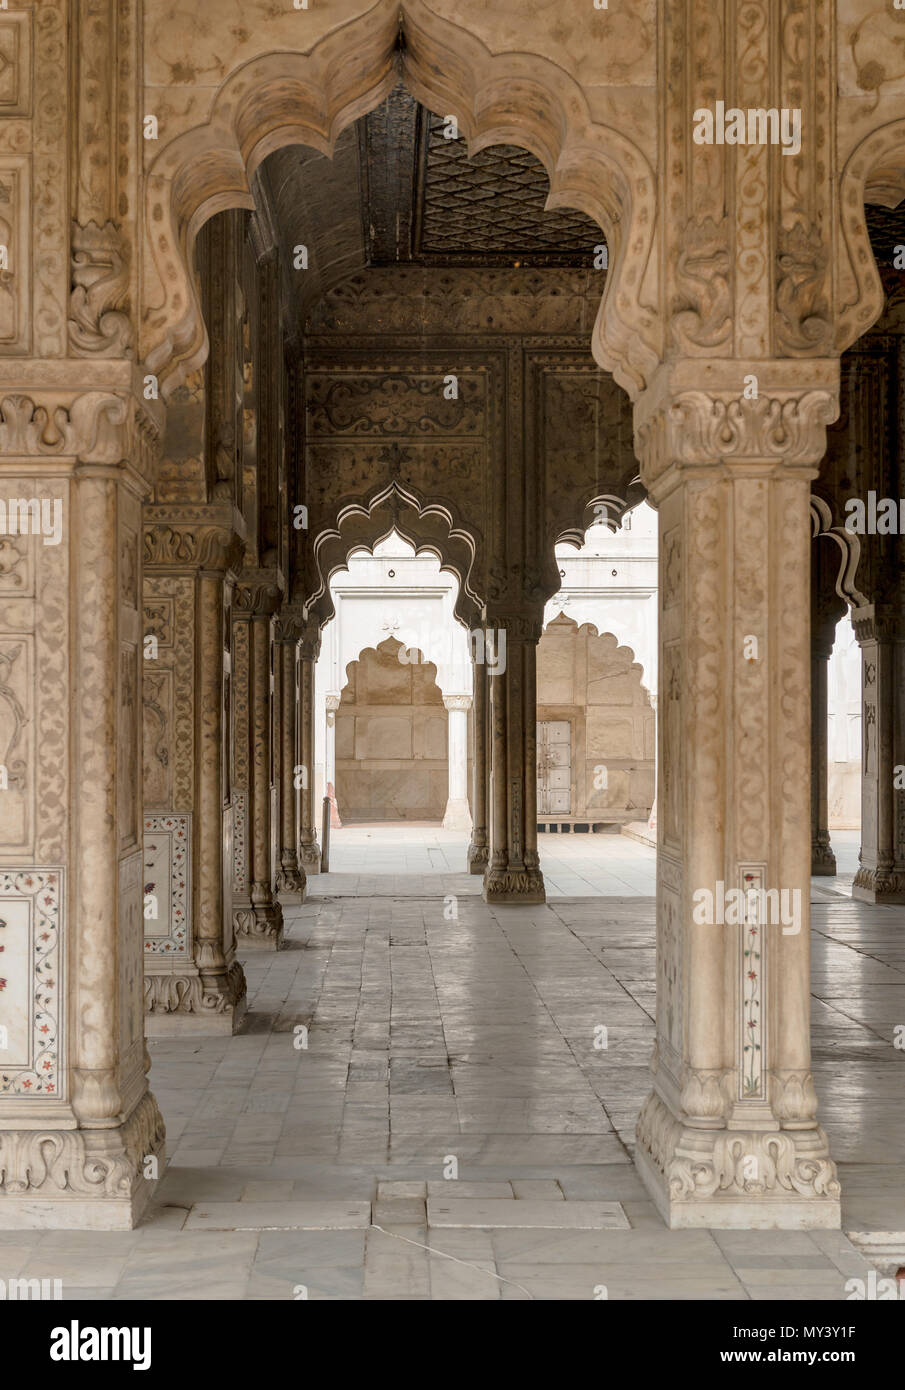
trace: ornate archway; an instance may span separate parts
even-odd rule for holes
[[[651,291],[655,218],[653,173],[644,155],[625,131],[593,119],[585,92],[561,67],[538,55],[493,52],[463,28],[434,14],[419,0],[409,0],[400,7],[381,3],[323,36],[308,51],[269,53],[237,67],[220,83],[205,119],[199,122],[190,112],[168,113],[167,128],[175,132],[151,164],[146,183],[141,356],[168,396],[205,357],[206,337],[192,274],[192,248],[200,226],[217,211],[233,206],[253,207],[252,178],[267,154],[294,142],[329,153],[340,130],[383,100],[395,80],[397,59],[414,97],[433,110],[453,113],[473,152],[495,143],[521,144],[542,160],[550,177],[549,207],[570,206],[586,212],[603,228],[609,250],[607,285],[592,336],[594,356],[632,395],[641,390],[658,359],[657,323]]]
[[[340,502],[335,509],[334,524],[318,529],[315,522],[306,575],[305,609],[322,626],[334,615],[329,586],[331,576],[346,566],[348,557],[354,549],[371,549],[395,531],[419,553],[426,550],[438,555],[443,569],[453,574],[459,583],[455,614],[467,627],[479,622],[483,599],[475,584],[485,567],[487,559],[478,553],[481,540],[456,519],[450,503],[423,501],[413,490],[395,480],[375,489],[366,502]]]

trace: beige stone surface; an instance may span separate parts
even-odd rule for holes
[[[547,625],[538,647],[538,720],[561,720],[569,723],[571,781],[569,814],[548,819],[628,821],[647,818],[653,801],[655,717],[648,694],[641,683],[641,670],[629,648],[620,646],[613,634],[599,633],[590,623],[580,626],[562,614]]]
[[[433,664],[399,660],[406,653],[396,638],[387,638],[375,648],[368,648],[348,667],[347,680],[336,715],[336,800],[344,822],[392,819],[442,820],[448,797],[447,750],[447,717]]]
[[[540,613],[558,583],[555,540],[582,532],[602,498],[621,505],[637,471],[660,514],[657,1036],[652,1090],[638,1124],[639,1166],[671,1225],[830,1226],[838,1220],[839,1183],[817,1105],[809,1036],[810,542],[813,515],[833,535],[844,491],[899,474],[885,425],[898,390],[895,311],[868,351],[866,335],[901,288],[877,268],[864,206],[895,210],[905,193],[904,65],[899,12],[877,0],[818,1],[788,14],[738,0],[629,0],[602,10],[584,0],[342,0],[301,11],[260,0],[81,6],[50,0],[0,16],[0,239],[7,252],[0,307],[0,500],[61,501],[65,525],[58,545],[12,530],[0,536],[0,754],[7,779],[0,823],[0,878],[20,944],[7,952],[10,997],[35,999],[34,1028],[0,1082],[0,1224],[132,1225],[152,1188],[142,1162],[163,1153],[163,1123],[147,1082],[143,1025],[145,769],[149,811],[193,818],[191,972],[149,972],[163,1013],[239,1007],[233,937],[272,951],[283,933],[279,893],[320,865],[315,799],[313,662],[330,609],[329,576],[356,544],[371,545],[397,523],[440,555],[460,582],[457,616],[508,646],[486,679],[481,863],[488,903],[537,907],[545,895],[536,846],[536,713],[583,710],[571,765],[582,781],[601,756],[632,820],[651,792],[652,720],[628,656],[592,634],[568,638],[585,656],[539,655]],[[283,286],[290,254],[256,174],[272,151],[301,144],[323,154],[402,79],[420,103],[457,118],[471,149],[512,142],[535,152],[550,174],[550,207],[576,207],[603,229],[610,266],[589,288],[573,279],[546,323],[549,281],[469,274],[440,282],[422,320],[424,269],[394,281],[392,333],[364,331],[350,358],[347,324],[385,314],[387,280],[351,282],[338,333],[323,332],[315,357],[284,339]],[[901,707],[899,568],[866,540],[857,563],[847,548],[837,590],[857,611],[865,669],[865,851],[855,891],[895,901],[905,893],[905,853],[889,775]],[[343,749],[359,811],[443,816],[444,709],[426,666],[391,669],[389,653],[350,695],[354,732],[336,738],[341,807]],[[749,108],[801,102],[802,147],[694,142],[693,112],[731,91]],[[695,930],[693,895],[719,881],[802,893],[797,930],[756,921]],[[165,629],[191,573],[196,611],[169,625],[174,644],[153,679],[142,660],[147,599]],[[458,323],[462,392],[453,411],[440,391],[449,345],[426,334],[458,294],[440,333]],[[296,606],[298,683],[275,666],[280,614]],[[240,512],[227,540],[201,540],[210,507]]]

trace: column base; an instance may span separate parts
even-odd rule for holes
[[[127,1121],[118,1127],[103,1129],[34,1129],[0,1131],[0,1230],[126,1230],[135,1228],[153,1193],[157,1179],[143,1176],[147,1160],[155,1157],[158,1176],[164,1168],[165,1127],[154,1096],[147,1091]]]
[[[300,870],[293,854],[293,862],[284,861],[277,873],[276,885],[278,894],[282,896],[291,895],[303,903],[306,893],[306,878]]]
[[[828,841],[824,843],[819,841],[812,844],[811,859],[811,876],[835,876],[837,872],[836,860]]]
[[[723,1229],[839,1229],[841,1225],[840,1187],[823,1130],[818,1127],[805,1130],[739,1130],[694,1128],[675,1117],[657,1093],[651,1094],[641,1109],[636,1132],[635,1164],[664,1221],[672,1229],[704,1228]]]
[[[240,909],[234,912],[234,927],[237,950],[279,950],[282,944],[283,932],[283,918],[281,906],[277,903]]]
[[[539,869],[513,868],[488,868],[485,874],[483,890],[483,897],[486,902],[494,904],[531,905],[542,904],[546,902],[543,875]]]
[[[468,873],[473,874],[484,874],[489,860],[489,853],[487,844],[479,844],[472,840],[469,844],[467,854]]]
[[[200,973],[189,968],[179,973],[146,973],[144,982],[145,1004],[145,1035],[152,1038],[231,1035],[237,1032],[247,1010],[247,986],[241,964],[235,961],[225,977],[217,976],[205,981]]]
[[[448,800],[441,828],[445,830],[470,832],[472,828],[472,819],[469,804],[466,798]]]
[[[859,868],[853,881],[852,898],[872,903],[905,904],[905,873],[893,871]]]

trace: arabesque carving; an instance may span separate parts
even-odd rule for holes
[[[92,222],[83,227],[74,222],[72,230],[72,273],[73,287],[70,300],[69,337],[71,350],[77,355],[108,357],[130,355],[133,334],[128,302],[129,288],[128,244],[111,221],[101,227]]]

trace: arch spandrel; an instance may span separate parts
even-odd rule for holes
[[[462,27],[433,13],[421,0],[412,0],[400,9],[378,4],[302,49],[235,59],[211,99],[165,103],[159,90],[147,93],[162,111],[161,139],[167,140],[147,172],[141,355],[167,395],[207,355],[205,332],[190,267],[194,237],[203,221],[225,206],[251,206],[250,181],[264,157],[285,144],[302,143],[329,154],[340,130],[381,102],[396,78],[398,28],[403,34],[402,72],[415,97],[430,108],[455,115],[471,150],[498,143],[518,143],[542,159],[551,181],[550,206],[570,206],[585,212],[602,226],[609,249],[609,275],[591,340],[596,359],[633,395],[642,389],[659,357],[654,256],[655,192],[652,167],[630,134],[592,120],[586,91],[567,71],[539,53],[493,51]]]
[[[845,162],[840,179],[840,231],[837,255],[837,273],[839,304],[836,329],[836,347],[841,353],[880,320],[885,302],[884,290],[868,233],[865,203],[873,203],[891,209],[897,207],[905,196],[905,118],[899,118],[874,129],[859,142]],[[899,97],[900,111],[905,100]]]

